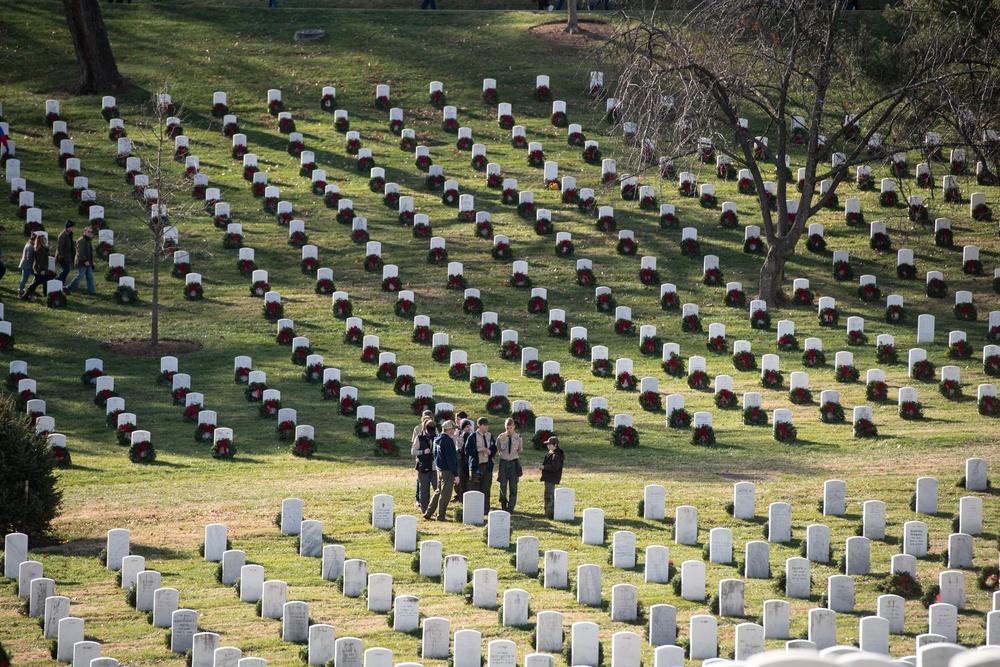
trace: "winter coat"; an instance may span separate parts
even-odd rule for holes
[[[457,450],[453,438],[444,433],[440,433],[434,440],[433,454],[435,467],[439,470],[444,471],[450,471],[456,478],[459,474]]]
[[[544,457],[542,468],[541,481],[557,484],[561,482],[564,463],[564,453],[558,446]]]
[[[75,255],[75,246],[72,229],[66,229],[58,235],[56,259],[57,263],[72,263]]]
[[[32,265],[32,271],[35,276],[44,276],[48,274],[49,268],[49,255],[48,246],[40,245],[36,251],[35,249]]]
[[[22,252],[22,256],[18,265],[18,268],[23,270],[26,269],[31,270],[33,266],[34,254],[34,249],[32,241],[29,240],[25,245]]]
[[[75,268],[82,268],[88,266],[93,267],[93,250],[92,239],[84,234],[77,242],[76,247]]]

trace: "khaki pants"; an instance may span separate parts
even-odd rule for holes
[[[515,460],[504,460],[500,459],[498,463],[499,472],[498,473],[499,495],[501,506],[503,510],[513,513],[516,507],[518,484],[519,480],[516,469],[516,464]]]
[[[445,521],[448,506],[451,499],[454,483],[454,475],[448,470],[438,470],[438,487],[435,493],[431,499],[427,509],[424,514],[425,518],[430,518],[437,511],[439,521]]]

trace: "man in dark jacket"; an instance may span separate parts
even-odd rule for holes
[[[67,220],[64,229],[58,236],[57,243],[56,262],[61,267],[61,271],[56,278],[65,284],[65,282],[75,257],[75,245],[73,236],[75,224],[72,220]]]
[[[454,438],[456,431],[456,426],[453,420],[447,420],[442,426],[442,433],[435,438],[433,447],[434,465],[438,472],[438,487],[423,516],[428,520],[433,520],[434,512],[438,512],[437,521],[446,521],[447,508],[451,499],[455,478],[459,475],[458,464],[458,456]]]
[[[93,275],[93,250],[92,241],[93,229],[89,226],[85,228],[83,236],[77,241],[76,248],[75,265],[78,270],[77,275],[66,288],[66,292],[72,292],[83,278],[86,278],[88,296],[95,294]]]
[[[559,447],[558,437],[552,436],[547,439],[545,443],[548,452],[539,468],[541,472],[541,480],[545,484],[544,499],[544,504],[546,515],[551,516],[554,503],[554,492],[556,485],[560,483],[564,464],[564,453]]]

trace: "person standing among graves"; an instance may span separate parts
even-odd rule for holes
[[[552,436],[545,441],[547,452],[539,469],[541,473],[541,480],[544,484],[544,509],[546,516],[551,516],[554,505],[554,492],[556,485],[560,483],[565,459],[563,450],[559,448],[558,437]]]
[[[424,410],[421,415],[420,419],[414,428],[411,437],[411,451],[417,447],[418,442],[418,438],[424,430],[425,420],[429,418],[433,420],[434,414],[428,410]],[[420,488],[418,481],[415,491],[415,507],[420,507]],[[436,477],[436,473],[432,473],[432,488],[436,490],[437,486]]]
[[[422,431],[415,439],[410,453],[416,457],[417,485],[417,500],[422,513],[426,513],[427,507],[429,502],[432,479],[435,475],[433,456],[433,441],[437,434],[437,427],[432,418],[424,418]]]
[[[490,505],[490,499],[494,465],[493,458],[497,452],[496,442],[489,432],[489,422],[486,417],[482,417],[477,420],[477,427],[476,431],[468,435],[465,441],[465,451],[466,465],[469,470],[469,490],[480,491],[484,496],[484,512],[488,514]]]
[[[33,247],[32,272],[34,279],[33,281],[24,293],[24,299],[33,296],[37,287],[41,286],[44,294],[46,282],[48,278],[49,262],[49,253],[47,241],[47,234],[41,233],[35,235]]]
[[[513,418],[506,418],[505,423],[505,432],[496,438],[499,461],[498,479],[501,508],[511,514],[515,511],[519,478],[522,471],[519,456],[523,449],[523,442],[521,436],[516,431],[516,426]]]
[[[75,224],[72,220],[67,220],[64,229],[59,235],[57,239],[57,245],[56,262],[61,267],[61,271],[56,278],[64,283],[72,265],[75,255],[75,245],[73,236]]]
[[[32,274],[32,268],[34,256],[34,243],[37,233],[32,233],[30,237],[23,247],[22,254],[18,267],[21,271],[21,280],[19,286],[18,295],[21,299],[25,298],[25,287]]]
[[[92,227],[88,226],[84,230],[83,236],[77,241],[76,248],[75,265],[79,271],[76,276],[65,289],[68,293],[72,292],[83,278],[86,277],[87,289],[87,295],[94,295],[95,291],[93,277],[93,252],[92,239],[93,231]]]
[[[437,521],[446,521],[447,510],[451,497],[454,480],[458,475],[458,458],[454,438],[457,430],[454,421],[446,420],[442,426],[443,433],[439,434],[434,440],[433,450],[434,464],[437,470],[439,482],[438,487],[427,509],[423,514],[424,518],[428,520],[434,520],[433,515],[437,512]]]
[[[460,502],[465,492],[469,490],[469,468],[465,452],[465,442],[469,435],[473,433],[474,429],[474,425],[465,412],[460,412],[457,416],[459,420],[459,433],[455,439],[458,459],[459,459],[459,479],[455,486],[455,495],[452,502]]]

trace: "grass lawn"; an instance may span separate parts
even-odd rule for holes
[[[970,494],[957,486],[969,456],[997,463],[996,423],[977,413],[976,386],[994,381],[981,368],[989,311],[1000,309],[990,280],[999,249],[995,222],[972,222],[967,195],[981,190],[998,212],[998,188],[980,188],[973,175],[959,177],[965,204],[943,204],[940,189],[920,191],[911,176],[901,182],[901,194],[926,196],[931,218],[948,217],[955,235],[955,249],[937,248],[932,224],[912,224],[904,208],[880,209],[877,194],[844,187],[839,199],[860,195],[866,221],[884,220],[894,249],[913,248],[918,279],[897,279],[893,254],[869,249],[867,225],[849,228],[839,208],[816,216],[826,227],[827,253],[799,252],[788,265],[787,278],[808,278],[815,295],[836,297],[841,326],[820,328],[814,306],[773,311],[770,330],[751,330],[747,310],[726,307],[723,288],[701,284],[702,259],[680,256],[680,229],[661,230],[658,215],[622,198],[549,121],[550,105],[532,99],[536,74],[548,74],[573,123],[624,164],[626,148],[603,120],[603,104],[584,97],[595,41],[573,49],[537,30],[554,15],[534,12],[341,11],[283,0],[281,11],[266,11],[263,2],[157,2],[102,6],[121,70],[133,85],[116,99],[138,155],[150,155],[141,108],[155,91],[170,91],[202,170],[221,191],[295,328],[376,414],[376,421],[393,423],[402,449],[415,420],[408,397],[397,396],[342,338],[345,326],[300,267],[300,252],[252,194],[211,110],[212,92],[224,90],[263,172],[294,210],[365,329],[434,390],[434,399],[479,417],[486,403],[411,337],[413,323],[394,314],[395,295],[380,291],[380,274],[363,271],[365,251],[309,187],[266,105],[266,90],[279,87],[307,147],[360,216],[433,328],[509,388],[510,399],[529,399],[535,415],[551,417],[568,459],[563,485],[576,489],[576,509],[602,507],[608,532],[634,530],[641,559],[647,545],[669,545],[674,563],[700,558],[712,527],[731,527],[738,561],[747,541],[760,540],[769,502],[793,504],[793,542],[770,545],[774,577],[799,550],[809,524],[830,526],[833,561],[812,566],[812,597],[792,601],[792,637],[805,636],[807,609],[817,606],[869,499],[887,502],[888,540],[872,544],[872,576],[856,576],[856,613],[837,616],[840,643],[857,640],[859,618],[876,612],[875,588],[900,546],[904,521],[927,521],[931,555],[917,564],[923,587],[934,585],[961,496],[983,497],[985,534],[975,540],[975,568],[997,563],[996,492]],[[394,662],[420,661],[420,644],[319,577],[319,561],[297,557],[293,537],[281,537],[272,520],[286,496],[304,499],[306,518],[323,520],[325,539],[394,578],[394,593],[419,596],[421,613],[518,643],[518,660],[533,650],[530,630],[501,627],[494,611],[476,609],[411,570],[411,554],[395,553],[385,533],[371,528],[366,517],[374,493],[392,493],[398,514],[411,512],[414,471],[411,457],[381,458],[291,360],[236,267],[237,257],[185,186],[168,204],[193,270],[204,275],[204,301],[185,301],[177,278],[162,277],[161,336],[202,345],[178,361],[220,423],[235,430],[236,461],[214,461],[157,378],[159,359],[111,355],[107,342],[148,336],[151,277],[147,237],[134,213],[97,96],[73,98],[64,92],[75,77],[74,56],[58,6],[51,2],[11,4],[3,13],[0,55],[3,110],[26,179],[53,237],[68,216],[82,221],[63,178],[43,115],[45,99],[60,99],[62,117],[143,301],[132,307],[115,304],[103,261],[96,269],[98,296],[72,295],[65,311],[17,300],[14,271],[0,287],[17,344],[6,360],[24,360],[72,453],[73,467],[58,472],[65,499],[52,542],[33,542],[32,552],[107,655],[137,667],[182,662],[163,646],[163,634],[132,609],[96,557],[110,528],[129,528],[133,547],[199,617],[199,627],[279,667],[299,665],[299,646],[281,641],[277,627],[214,580],[216,566],[197,558],[206,523],[226,523],[234,546],[289,586],[288,600],[306,600],[312,619],[394,651]],[[636,392],[619,391],[568,352],[568,341],[547,336],[547,317],[527,312],[528,293],[506,285],[512,269],[434,194],[373,103],[376,84],[390,84],[393,102],[437,163],[511,241],[515,260],[527,260],[533,285],[546,288],[549,307],[566,309],[568,326],[586,326],[591,344],[608,346],[610,359],[632,358],[636,377],[657,377],[661,394],[683,394],[687,410],[713,412],[717,446],[692,447],[690,430],[666,429],[664,413],[642,411]],[[328,85],[389,180],[414,201],[491,312],[542,360],[560,361],[562,377],[582,381],[586,397],[607,397],[611,414],[631,414],[642,441],[634,450],[611,447],[609,429],[597,429],[497,354],[498,343],[480,340],[480,317],[462,313],[462,293],[445,289],[447,268],[427,264],[428,240],[414,238],[368,184],[318,100]],[[638,325],[653,324],[663,341],[680,343],[682,357],[706,356],[709,376],[732,375],[735,395],[760,391],[765,409],[790,408],[799,437],[792,445],[774,442],[770,428],[743,426],[741,411],[716,409],[711,391],[695,391],[662,371],[659,358],[640,355],[638,337],[616,335],[613,316],[595,311],[593,290],[576,285],[577,258],[590,258],[599,285],[608,285]],[[419,538],[442,540],[445,554],[466,554],[471,568],[496,568],[501,588],[525,588],[533,611],[558,610],[570,622],[595,620],[610,661],[611,633],[646,628],[611,622],[608,612],[577,605],[571,592],[550,590],[516,573],[506,551],[486,548],[478,527],[421,522]],[[500,97],[559,169],[615,208],[617,228],[634,230],[638,256],[617,255],[614,234],[596,232],[593,220],[544,187],[541,169],[529,166],[480,94],[486,77],[497,79]],[[458,149],[427,97],[429,81],[441,81],[460,121],[509,177],[551,213],[555,230],[573,233],[574,257],[556,257],[553,236],[538,236]],[[674,203],[682,226],[697,227],[702,253],[717,255],[726,281],[740,281],[751,298],[762,258],[743,254],[742,232],[719,228],[719,212],[677,195],[676,181],[640,174],[662,203]],[[578,565],[607,563],[607,547],[582,546],[579,526],[545,520],[537,470],[543,454],[529,448],[512,536],[537,535],[543,549],[568,550],[572,578]],[[314,426],[319,450],[312,459],[295,458],[233,380],[233,358],[248,354],[302,423]],[[101,358],[127,408],[153,436],[158,461],[148,466],[131,464],[79,376],[90,357]],[[775,349],[777,321],[794,320],[797,339],[821,338],[828,365],[806,369],[800,352],[781,352],[782,389],[762,389],[758,373],[735,371],[729,358],[734,340],[749,340],[758,359]],[[50,664],[48,646],[9,585],[0,595],[0,639],[18,667]],[[936,316],[936,342],[923,346],[935,366],[959,365],[965,398],[946,401],[936,385],[907,379],[905,352],[915,346],[918,313]],[[645,484],[665,484],[667,516],[680,504],[699,508],[699,546],[675,546],[668,524],[643,520],[636,508]],[[698,304],[705,333],[682,333],[680,313],[660,309],[658,286],[641,286],[636,275],[641,255],[657,256],[661,281],[676,284],[682,302]],[[682,600],[667,586],[643,583],[642,573],[604,568],[603,585],[636,584],[641,605],[675,604],[681,636],[687,636],[688,618],[709,606]],[[959,615],[959,642],[981,645],[990,601],[969,570],[966,611]],[[755,201],[715,175],[714,165],[676,165],[715,187],[721,201],[737,202],[740,225],[760,224]],[[902,294],[908,319],[900,325],[884,323],[884,299],[867,305],[857,297],[858,276],[875,274],[883,295]],[[725,510],[738,479],[757,483],[757,521],[736,521]],[[917,600],[906,603],[906,635],[891,637],[892,655],[912,655],[914,636],[927,631],[926,612]],[[908,505],[918,476],[940,480],[939,515],[915,517]],[[827,478],[847,481],[847,515],[823,518],[817,504]],[[13,268],[21,241],[15,205],[0,202],[7,265]],[[758,619],[765,599],[782,597],[771,580],[746,580],[747,620]],[[851,436],[851,407],[871,404],[880,437],[862,441]],[[838,389],[848,423],[824,424],[818,418],[819,391]],[[902,386],[917,387],[925,419],[907,422],[898,417],[895,396]],[[833,380],[834,354],[850,349],[862,381],[842,385]],[[791,405],[787,386],[791,371],[808,371],[813,404]],[[884,368],[890,400],[869,403],[863,378],[868,368]],[[972,291],[978,321],[957,322],[952,305],[957,290]],[[947,359],[950,330],[964,330],[975,352],[966,360]],[[877,362],[875,337],[893,334],[901,363],[892,367]],[[837,283],[831,275],[831,251],[848,250],[855,279]],[[852,315],[864,317],[869,344],[848,349],[844,325]],[[986,277],[963,275],[961,246],[978,245]],[[705,350],[709,323],[726,325],[727,353],[716,355]],[[943,270],[949,296],[927,299],[922,274]],[[719,619],[720,655],[729,655],[738,619]],[[708,593],[738,572],[731,566],[708,564]],[[293,43],[294,30],[317,27],[328,32],[318,44]],[[172,164],[171,179],[180,182],[184,165]],[[872,164],[877,180],[889,171]]]

